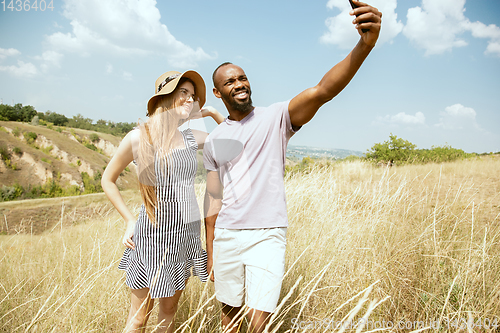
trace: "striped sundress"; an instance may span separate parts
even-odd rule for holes
[[[185,280],[192,275],[198,276],[203,283],[207,281],[207,255],[201,246],[200,233],[200,214],[195,194],[194,183],[197,167],[196,155],[198,146],[190,128],[181,132],[186,147],[182,149],[174,149],[160,164],[158,155],[155,156],[155,163],[157,206],[155,211],[156,225],[151,224],[143,204],[135,227],[133,238],[135,249],[126,248],[118,268],[126,271],[126,285],[133,289],[149,288],[151,298],[160,298],[174,296],[176,290],[185,290]]]

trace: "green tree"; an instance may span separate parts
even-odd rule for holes
[[[20,110],[20,121],[27,122],[31,122],[34,116],[35,117],[37,114],[37,112],[32,105],[28,105],[23,107]]]
[[[92,119],[83,117],[81,114],[77,114],[77,115],[70,119],[68,123],[68,126],[75,128],[79,128],[84,129],[91,130],[93,125],[93,121]]]
[[[388,140],[381,143],[376,143],[366,154],[367,158],[376,162],[408,163],[412,161],[416,156],[415,149],[416,145],[406,140],[399,138],[391,133]]]
[[[45,120],[52,123],[57,126],[65,126],[69,121],[69,119],[65,116],[61,114],[59,114],[55,112],[47,111],[45,114]]]
[[[19,103],[13,106],[2,104],[0,104],[0,120],[11,121],[30,122],[37,113],[33,106],[29,105],[23,107],[21,103]]]

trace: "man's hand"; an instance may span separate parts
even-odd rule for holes
[[[378,39],[381,27],[381,23],[382,13],[378,11],[378,9],[367,4],[359,1],[353,0],[354,5],[358,7],[350,11],[350,15],[356,16],[352,23],[356,25],[356,28],[361,36],[361,40],[369,47],[374,47]]]
[[[208,255],[207,262],[207,272],[211,281],[214,282],[213,264],[213,255],[211,254],[206,254]]]
[[[348,56],[328,71],[317,85],[305,90],[291,100],[289,104],[289,113],[292,126],[299,127],[309,122],[314,116],[320,107],[332,99],[345,88],[354,76],[364,61],[375,45],[380,32],[382,14],[375,8],[364,3],[353,0],[354,4],[359,7],[349,13],[356,16],[353,22],[358,30],[361,36],[360,40]],[[369,30],[363,33],[362,29]]]

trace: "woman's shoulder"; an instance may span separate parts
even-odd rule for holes
[[[189,128],[188,128],[182,131],[190,143],[190,146],[195,146],[197,150],[198,149],[202,149],[207,136],[209,134],[203,131]]]

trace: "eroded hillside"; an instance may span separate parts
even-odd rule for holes
[[[9,187],[13,187],[17,184],[26,189],[35,186],[43,185],[55,181],[62,187],[72,187],[84,192],[85,179],[90,179],[98,181],[105,167],[116,150],[121,138],[108,134],[79,129],[54,127],[52,129],[41,126],[36,126],[25,123],[0,121],[0,148],[1,152],[0,165],[0,185]],[[117,182],[120,189],[136,189],[138,184],[133,163],[124,172]]]

